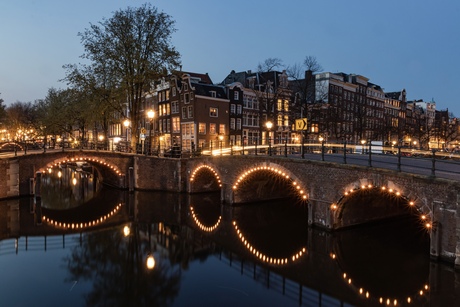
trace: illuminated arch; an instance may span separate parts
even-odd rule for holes
[[[233,191],[237,191],[240,186],[246,180],[248,176],[256,172],[263,171],[268,171],[280,177],[289,182],[291,186],[300,199],[304,201],[308,200],[308,195],[299,180],[296,180],[292,174],[288,171],[282,168],[278,165],[262,165],[260,166],[256,166],[249,168],[244,172],[238,176],[233,186]]]
[[[270,257],[264,254],[258,250],[248,241],[240,230],[238,226],[236,221],[233,221],[233,226],[236,233],[239,239],[248,250],[251,253],[257,258],[262,261],[268,264],[273,265],[287,265],[297,261],[308,253],[306,247],[304,247],[300,250],[292,255],[288,257],[282,258]]]
[[[44,171],[49,169],[53,167],[59,166],[61,164],[67,163],[86,162],[95,163],[106,167],[111,170],[116,174],[119,176],[123,176],[123,174],[119,168],[115,165],[107,162],[101,159],[96,158],[82,157],[77,157],[73,158],[65,158],[53,161],[53,162],[48,163],[46,167],[40,169],[40,171]]]
[[[355,185],[350,188],[345,189],[341,198],[337,202],[330,205],[330,208],[332,212],[333,222],[335,222],[343,208],[346,198],[355,193],[373,189],[376,191],[379,191],[387,196],[393,197],[401,199],[405,201],[409,207],[415,209],[419,215],[420,221],[427,230],[431,230],[433,227],[433,215],[430,208],[427,206],[418,202],[414,199],[412,199],[407,196],[403,195],[400,189],[393,184],[384,185],[380,186],[375,186],[369,182],[365,184]]]
[[[222,187],[221,177],[216,169],[207,164],[203,164],[196,167],[191,174],[190,179],[190,183],[193,183],[198,175],[204,171],[207,171],[211,173],[214,177],[219,187]]]
[[[20,150],[24,150],[24,148],[20,143],[12,142],[7,142],[0,144],[0,148],[2,148],[8,146],[12,146],[19,147]]]

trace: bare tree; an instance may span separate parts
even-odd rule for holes
[[[283,68],[282,61],[281,59],[277,58],[268,58],[263,62],[258,64],[257,69],[257,71],[262,72],[270,72],[274,70],[275,69],[279,69]]]
[[[316,72],[322,71],[323,69],[319,62],[317,60],[315,56],[306,56],[305,60],[304,61],[304,65],[306,68],[306,70],[309,70],[315,73]]]
[[[175,31],[174,22],[168,14],[158,12],[157,8],[149,4],[145,4],[140,7],[116,11],[110,19],[105,19],[97,25],[91,24],[90,28],[79,34],[85,51],[82,57],[89,60],[98,79],[105,78],[112,81],[112,86],[122,91],[124,95],[120,98],[126,105],[133,133],[132,146],[137,142],[137,132],[144,117],[141,113],[142,109],[143,96],[148,85],[153,81],[173,70],[180,64],[179,54],[171,44],[171,35]]]

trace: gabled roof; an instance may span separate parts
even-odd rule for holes
[[[227,97],[225,89],[223,86],[208,84],[198,83],[192,82],[192,84],[195,89],[195,95],[199,95],[204,96],[213,97],[215,96],[212,96],[211,92],[215,92],[216,93],[215,98],[226,99],[227,99]]]
[[[185,74],[189,75],[192,80],[192,82],[207,84],[213,84],[213,83],[208,73],[202,74],[204,73],[198,73],[183,71],[175,71],[174,74],[175,74],[180,77],[181,77]]]

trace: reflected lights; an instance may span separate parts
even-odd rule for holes
[[[218,220],[214,225],[210,226],[206,226],[201,223],[198,219],[194,211],[194,209],[191,205],[190,208],[190,209],[192,216],[193,219],[199,228],[203,231],[207,232],[211,232],[215,230],[220,224],[222,217],[223,216],[219,216]]]
[[[81,229],[89,227],[92,227],[103,222],[107,219],[111,217],[119,211],[122,205],[120,202],[110,213],[109,213],[95,220],[87,222],[82,223],[84,222],[78,223],[79,222],[69,223],[61,222],[53,220],[43,215],[42,220],[44,222],[45,222],[50,225],[58,228],[75,229]]]
[[[240,240],[243,244],[254,256],[260,260],[269,264],[278,265],[285,265],[296,261],[303,256],[306,255],[306,247],[303,248],[299,251],[288,258],[276,258],[270,257],[257,250],[255,247],[250,244],[239,229],[237,225],[236,221],[233,221],[233,225],[236,232]]]

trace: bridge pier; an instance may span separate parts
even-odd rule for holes
[[[221,203],[228,204],[233,204],[234,202],[234,196],[233,187],[231,184],[223,183],[222,182],[221,193]]]

